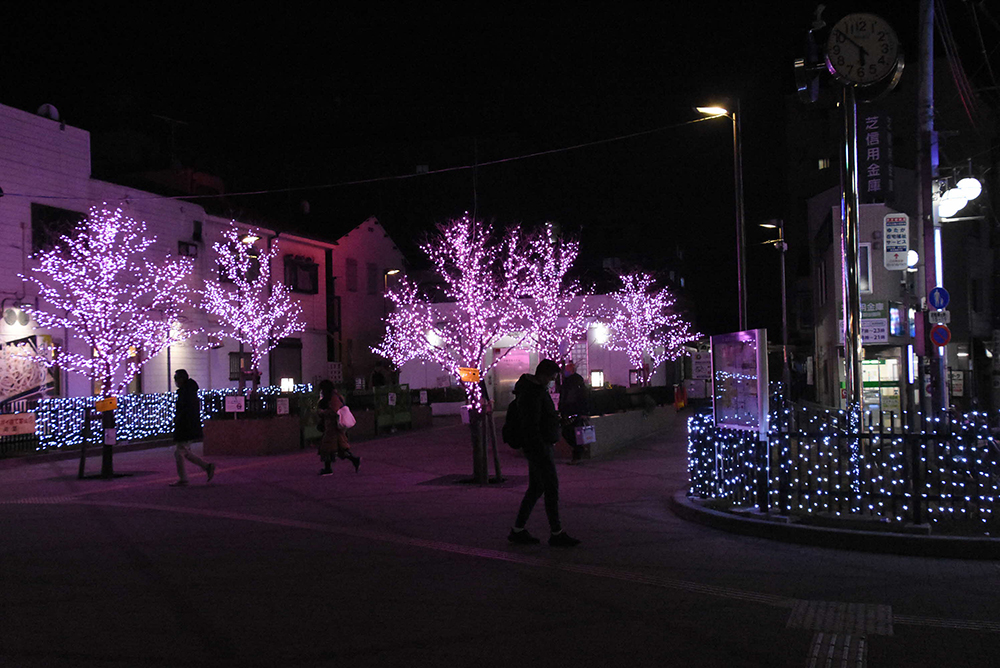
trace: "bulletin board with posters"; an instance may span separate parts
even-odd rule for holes
[[[768,408],[767,338],[765,329],[756,329],[711,337],[713,380],[713,410],[716,427],[739,429],[759,432],[762,438],[766,436],[768,425]]]

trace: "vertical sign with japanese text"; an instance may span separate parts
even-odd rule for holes
[[[892,159],[891,117],[869,112],[860,115],[858,133],[858,154],[860,166],[858,174],[859,182],[860,200],[861,204],[880,203],[891,203],[893,199],[894,175]]]

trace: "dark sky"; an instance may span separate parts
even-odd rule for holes
[[[5,10],[0,103],[32,111],[44,102],[54,104],[67,122],[99,134],[130,124],[157,137],[165,152],[171,141],[170,125],[157,116],[184,122],[175,129],[176,154],[185,162],[222,175],[230,191],[308,187],[303,190],[257,197],[261,209],[310,201],[311,214],[295,223],[306,231],[334,236],[375,214],[406,251],[430,225],[469,210],[499,224],[556,221],[567,231],[580,232],[588,261],[610,255],[634,256],[655,271],[677,243],[687,249],[689,283],[702,332],[723,332],[736,327],[734,202],[731,124],[724,118],[694,124],[694,105],[735,94],[741,99],[751,312],[768,321],[749,323],[776,331],[775,251],[760,245],[759,221],[784,215],[784,97],[794,93],[792,59],[799,55],[816,2],[684,1],[655,3],[496,3],[492,9],[443,3],[280,3],[267,6],[247,3],[26,3]],[[873,11],[898,24],[906,48],[915,53],[916,0],[828,3],[828,24],[852,10]],[[653,130],[642,136],[469,170],[327,188],[312,187],[415,173],[418,164],[434,170],[482,163]]]

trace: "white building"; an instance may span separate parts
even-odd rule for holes
[[[50,336],[57,343],[71,342],[70,351],[89,355],[66,331],[39,331],[19,307],[38,302],[36,287],[18,277],[30,273],[33,253],[69,231],[94,205],[121,208],[128,217],[145,222],[149,233],[158,239],[153,252],[159,255],[188,255],[196,262],[192,287],[199,288],[205,279],[218,276],[212,244],[220,240],[230,221],[210,214],[196,203],[162,196],[91,178],[90,133],[54,120],[51,108],[47,117],[0,105],[0,233],[6,241],[0,245],[0,295],[4,317],[0,322],[0,343],[6,344],[38,335]],[[257,245],[280,244],[271,276],[289,284],[302,307],[307,330],[281,342],[262,362],[262,384],[277,384],[284,378],[310,383],[342,373],[345,383],[367,378],[376,362],[368,347],[380,341],[386,270],[403,268],[404,258],[375,218],[368,219],[337,241],[323,241],[261,228]],[[172,370],[185,367],[204,389],[237,386],[240,357],[237,344],[230,339],[213,337],[214,325],[202,312],[191,308],[182,326],[205,331],[149,360],[131,390],[139,393],[172,391]],[[54,378],[40,379],[14,368],[1,356],[0,402],[31,393],[31,385],[51,379],[57,396],[84,396],[94,392],[87,378],[73,374],[56,374]]]

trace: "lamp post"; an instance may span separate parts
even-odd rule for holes
[[[696,107],[698,112],[712,117],[725,116],[732,119],[733,135],[735,189],[736,208],[737,248],[737,264],[739,319],[739,331],[745,331],[747,327],[747,304],[745,279],[746,275],[744,209],[741,138],[740,107],[738,98],[735,102],[735,110],[731,111],[727,108],[716,106]]]
[[[784,237],[784,222],[781,218],[762,222],[760,227],[771,229],[777,229],[779,235],[777,239],[764,243],[773,243],[780,253],[781,312],[782,320],[783,385],[786,398],[790,398],[790,367],[788,355],[787,291],[786,282],[786,258],[787,244]]]
[[[387,303],[388,281],[388,276],[397,274],[400,270],[396,268],[392,268],[384,271],[384,280],[383,303],[383,320],[387,315]]]

